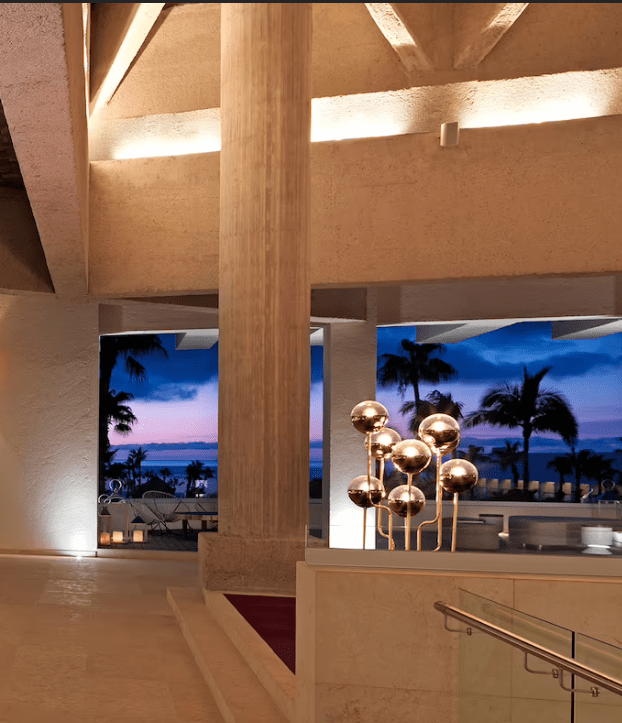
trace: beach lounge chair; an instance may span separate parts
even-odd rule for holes
[[[168,532],[171,531],[167,525],[179,519],[176,513],[181,503],[174,496],[168,493],[154,490],[149,490],[143,494],[142,502],[146,507],[155,521],[148,523],[152,525],[152,529],[163,529]],[[178,503],[173,506],[169,501],[170,499]]]

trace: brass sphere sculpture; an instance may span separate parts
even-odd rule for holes
[[[383,459],[386,460],[390,458],[394,448],[401,440],[401,436],[393,429],[385,427],[379,431],[371,434],[365,445],[373,458],[379,460]]]
[[[381,404],[373,400],[365,400],[356,405],[352,410],[351,415],[351,420],[354,427],[360,432],[366,434],[373,433],[378,431],[385,427],[389,417],[387,409]]]
[[[380,503],[385,493],[384,487],[379,479],[373,476],[369,478],[365,475],[354,478],[348,488],[348,494],[351,500],[358,506],[362,508],[369,508]]]
[[[425,496],[421,490],[415,486],[410,485],[410,494],[408,485],[401,485],[396,487],[389,493],[387,503],[392,512],[401,517],[406,518],[410,507],[410,515],[414,516],[424,509],[426,502]]]
[[[427,417],[419,424],[418,434],[419,438],[428,445],[432,452],[437,456],[442,456],[451,452],[456,449],[460,442],[460,428],[458,422],[452,417],[446,414],[437,413]]]
[[[431,452],[429,447],[421,441],[414,439],[408,439],[397,443],[393,449],[391,459],[394,465],[402,472],[408,474],[418,474],[426,468],[430,464],[431,458]]]
[[[440,481],[441,485],[447,492],[460,494],[470,489],[476,485],[478,480],[478,470],[472,463],[466,460],[458,459],[453,459],[442,464],[440,471]]]

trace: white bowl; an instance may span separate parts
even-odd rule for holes
[[[607,548],[613,544],[613,531],[611,527],[599,526],[588,526],[586,525],[581,527],[581,538],[582,544],[588,547]]]

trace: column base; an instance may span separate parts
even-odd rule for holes
[[[211,533],[206,533],[198,535],[199,575],[203,588],[210,591],[252,593],[283,595],[296,595],[296,562],[305,560],[305,545],[303,540],[232,537]]]

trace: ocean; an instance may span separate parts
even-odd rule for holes
[[[173,479],[177,480],[177,488],[185,490],[186,480],[186,467],[192,460],[199,460],[212,471],[213,477],[206,480],[208,493],[216,493],[218,486],[218,472],[217,449],[197,449],[153,450],[147,449],[148,457],[142,464],[143,476],[153,471],[159,474],[160,470],[167,467],[171,472]],[[553,459],[565,452],[561,450],[556,452],[530,452],[530,476],[532,480],[557,482],[559,478],[555,471],[547,466]],[[484,461],[477,464],[480,477],[489,479],[494,478],[503,479],[511,477],[511,470],[503,469],[491,462]],[[321,449],[311,448],[312,459],[310,464],[309,479],[321,479],[323,475],[321,453]],[[613,469],[622,473],[622,455],[618,453],[603,453],[603,457],[613,460]],[[365,473],[365,458],[362,452],[359,468],[352,470],[352,478]],[[113,461],[125,462],[129,449],[121,448]],[[523,473],[522,460],[518,465],[521,478]],[[572,475],[567,475],[566,481],[572,482]],[[618,475],[614,475],[615,481],[619,479]],[[461,450],[466,451],[466,447],[461,446]]]
[[[213,476],[205,479],[205,487],[207,495],[217,493],[218,487],[218,465],[217,460],[203,458],[195,452],[190,461],[186,462],[181,463],[179,459],[159,459],[155,460],[147,458],[142,464],[143,477],[147,477],[150,471],[162,476],[159,471],[167,467],[170,471],[171,477],[166,477],[169,484],[174,484],[178,492],[185,491],[187,482],[186,479],[186,468],[189,463],[194,460],[198,460],[211,470]],[[317,479],[321,479],[323,475],[321,461],[313,460],[310,465],[310,480]],[[125,462],[125,459],[119,455],[114,461]]]

